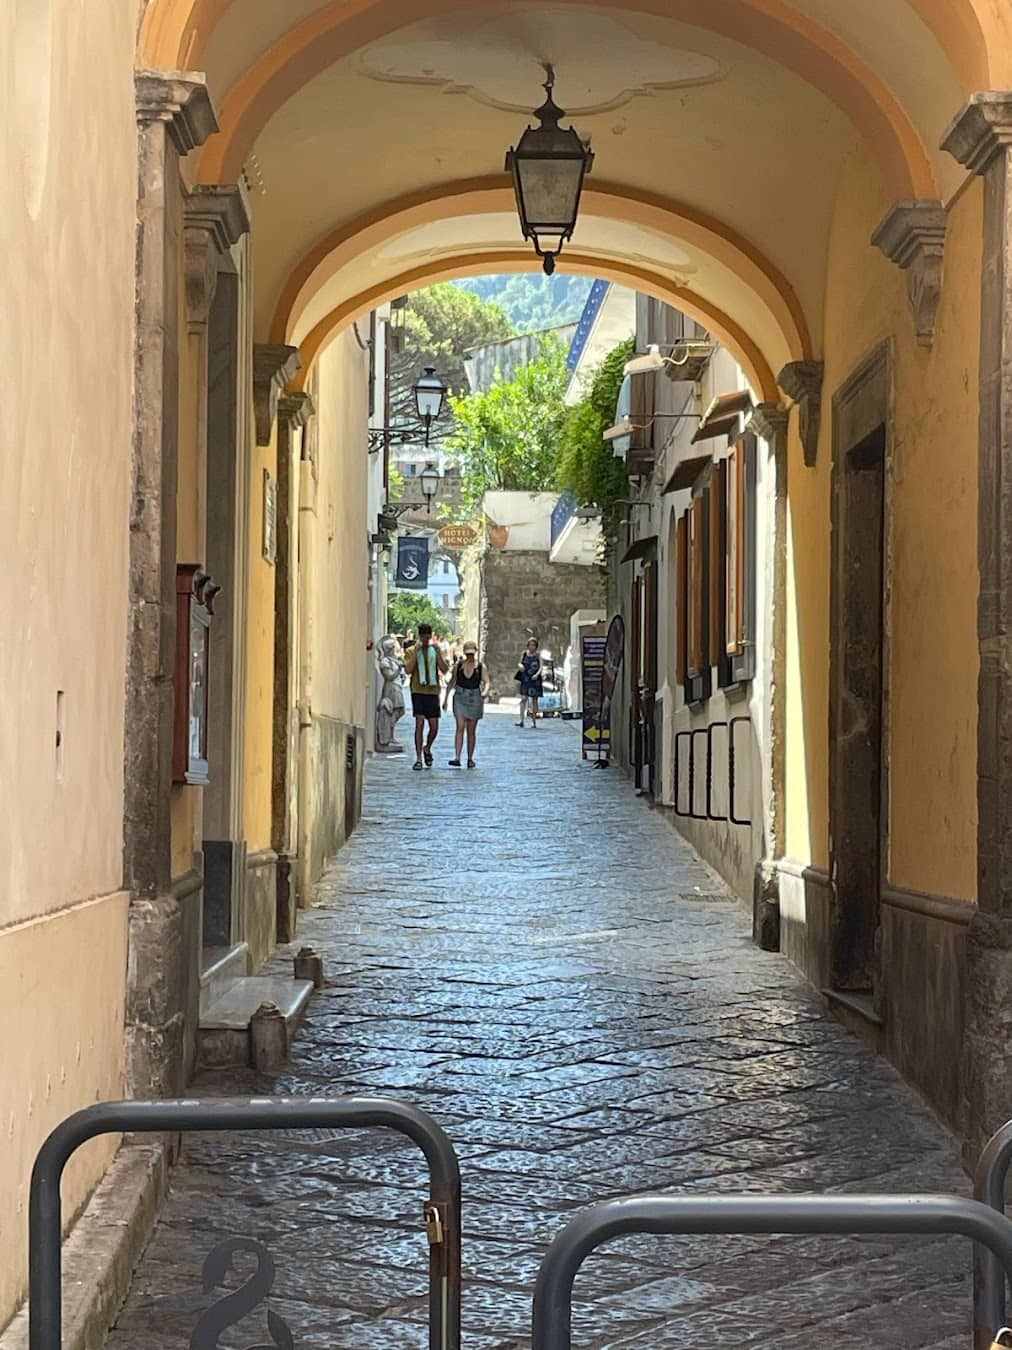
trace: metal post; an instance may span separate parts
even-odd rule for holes
[[[579,1214],[555,1236],[539,1269],[534,1297],[532,1350],[571,1350],[571,1300],[574,1280],[584,1259],[601,1244],[620,1235],[632,1233],[699,1234],[791,1233],[796,1234],[839,1233],[957,1233],[987,1246],[997,1257],[1007,1273],[1012,1272],[1012,1221],[978,1201],[944,1195],[890,1196],[751,1196],[688,1197],[663,1194],[640,1196],[597,1204]]]
[[[992,1252],[978,1245],[974,1250],[974,1350],[989,1350],[997,1332],[1005,1323],[1006,1295],[1006,1280],[1001,1265]],[[977,1200],[1004,1215],[1007,1177],[1012,1158],[1012,1120],[999,1128],[989,1141],[982,1153],[974,1174],[974,1195]]]
[[[211,1132],[305,1128],[391,1128],[410,1138],[423,1151],[430,1171],[430,1205],[438,1210],[442,1231],[430,1254],[430,1350],[460,1350],[460,1245],[461,1187],[458,1161],[450,1138],[429,1115],[408,1104],[380,1097],[350,1096],[332,1099],[284,1099],[137,1101],[98,1104],[73,1114],[51,1133],[39,1152],[32,1173],[29,1206],[29,1350],[61,1350],[62,1324],[60,1181],[67,1162],[77,1148],[95,1136],[112,1133],[150,1133]]]

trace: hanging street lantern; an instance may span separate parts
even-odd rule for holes
[[[430,461],[419,476],[420,488],[426,502],[426,512],[431,514],[431,505],[441,480],[441,476],[437,468]]]
[[[447,389],[435,372],[435,367],[425,367],[423,375],[419,378],[413,389],[417,415],[425,423],[425,445],[429,446],[431,424],[441,413]]]
[[[543,259],[544,273],[551,275],[564,243],[571,238],[575,227],[584,177],[591,169],[594,157],[588,143],[583,142],[574,128],[561,129],[559,122],[566,113],[553,102],[554,72],[550,64],[546,68],[546,101],[534,113],[540,124],[536,129],[528,126],[516,147],[508,150],[505,166],[512,178],[523,236],[533,242],[537,255]]]

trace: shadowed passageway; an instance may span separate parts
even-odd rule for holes
[[[949,1140],[891,1070],[824,1014],[819,999],[785,960],[752,947],[746,915],[668,824],[636,799],[616,770],[601,774],[580,763],[576,725],[550,724],[521,732],[501,713],[482,723],[476,772],[449,770],[449,728],[444,726],[433,772],[413,774],[409,755],[369,765],[364,822],[318,889],[318,909],[303,915],[299,937],[325,954],[328,983],[312,1002],[289,1069],[276,1083],[241,1075],[199,1084],[200,1092],[389,1093],[425,1107],[448,1129],[460,1153],[464,1175],[465,1345],[513,1345],[527,1337],[531,1293],[540,1252],[569,1212],[595,1199],[648,1188],[702,1191],[966,1189]],[[302,1134],[283,1137],[194,1139],[110,1345],[160,1350],[186,1345],[200,1311],[222,1295],[201,1293],[201,1265],[210,1248],[231,1234],[254,1236],[269,1248],[278,1269],[270,1306],[286,1321],[300,1350],[426,1345],[426,1243],[418,1220],[426,1186],[419,1154],[391,1136]],[[683,1347],[723,1343],[777,1347],[966,1346],[970,1313],[968,1244],[891,1239],[713,1238],[622,1241],[591,1258],[577,1285],[575,1344]],[[269,1339],[262,1307],[220,1342],[242,1348]]]

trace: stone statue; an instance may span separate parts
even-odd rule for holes
[[[376,750],[380,753],[399,753],[405,748],[394,739],[396,724],[406,711],[402,682],[404,667],[396,654],[394,638],[388,635],[381,639],[377,658],[377,667],[383,684],[376,712]]]

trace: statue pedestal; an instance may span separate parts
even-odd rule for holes
[[[384,745],[377,745],[376,749],[376,753],[381,754],[397,754],[404,753],[404,745],[394,742]]]

